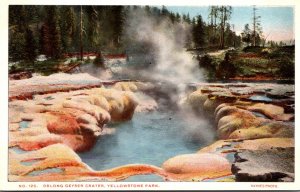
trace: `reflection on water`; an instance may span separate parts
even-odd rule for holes
[[[272,100],[272,99],[264,95],[254,95],[248,98],[253,101],[262,101],[271,102]]]
[[[31,121],[24,120],[19,123],[20,129],[21,130],[28,128],[29,128],[29,126],[31,122]]]
[[[35,159],[37,160],[23,161],[19,162],[23,165],[28,166],[30,166],[36,163],[42,161],[39,159]]]
[[[16,147],[12,147],[9,149],[12,149],[15,153],[19,154],[23,154],[29,152],[27,151],[26,151],[20,148],[15,146]]]
[[[63,170],[59,168],[49,168],[42,170],[38,170],[30,172],[28,175],[31,176],[38,176],[43,174],[52,173],[63,173]]]
[[[169,111],[153,111],[155,112],[136,113],[131,121],[108,125],[117,129],[115,135],[105,136],[100,138],[92,150],[84,153],[79,154],[83,161],[96,170],[104,170],[128,164],[136,164],[134,163],[149,164],[159,166],[165,161],[171,157],[182,154],[191,153],[195,153],[202,145],[207,145],[209,141],[205,138],[201,139],[198,135],[195,140],[195,132],[188,133],[187,127],[189,127],[193,130],[198,130],[200,136],[201,134],[200,128],[201,124],[184,118],[180,115]],[[132,179],[135,181],[151,180],[152,176],[135,176],[139,179]],[[160,178],[156,178],[153,180],[161,180]]]

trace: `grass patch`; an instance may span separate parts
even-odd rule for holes
[[[284,47],[267,48],[259,47],[246,47],[241,51],[227,52],[230,56],[230,62],[236,70],[236,75],[239,76],[253,77],[257,75],[260,75],[268,77],[272,77],[275,79],[294,79],[295,74],[294,55],[294,46],[286,46]]]

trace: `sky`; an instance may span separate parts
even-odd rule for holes
[[[264,36],[267,37],[267,42],[268,40],[281,41],[285,41],[289,40],[294,39],[294,8],[289,6],[283,7],[284,6],[278,7],[256,6],[257,10],[255,14],[262,17],[260,19],[263,31]],[[253,7],[251,6],[232,6],[233,10],[230,21],[229,20],[230,24],[234,24],[235,30],[238,35],[244,28],[247,23],[252,27]],[[191,18],[195,16],[200,14],[207,23],[210,20],[208,19],[209,7],[207,6],[203,6],[199,7],[195,6],[166,6],[168,10],[173,12],[177,12],[181,14],[185,14],[189,13]]]

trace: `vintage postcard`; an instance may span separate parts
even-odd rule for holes
[[[3,72],[3,94],[2,100],[8,113],[3,119],[1,142],[1,190],[162,190],[171,189],[184,190],[231,189],[270,190],[297,189],[299,176],[296,165],[297,153],[295,100],[296,70],[295,38],[297,29],[295,25],[299,7],[292,1],[276,4],[268,1],[199,3],[186,4],[182,1],[127,5],[121,2],[111,5],[94,2],[59,2],[18,1],[5,3],[1,32],[6,42],[2,45],[6,59],[2,60]]]

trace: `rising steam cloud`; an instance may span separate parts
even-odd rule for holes
[[[185,46],[188,35],[191,29],[189,25],[183,22],[173,24],[168,18],[158,19],[148,14],[143,9],[137,9],[130,12],[127,18],[125,33],[126,35],[143,44],[152,46],[153,55],[155,61],[155,65],[152,69],[153,71],[149,72],[153,79],[161,81],[165,81],[177,84],[185,83],[198,82],[203,79],[203,76],[196,61],[188,51],[187,53]]]
[[[204,80],[202,71],[200,69],[197,60],[193,58],[192,54],[186,51],[186,41],[191,33],[191,27],[185,22],[173,23],[167,18],[163,19],[159,19],[148,14],[143,9],[137,9],[130,12],[127,18],[125,33],[125,35],[146,46],[150,45],[151,49],[149,54],[153,55],[155,63],[153,68],[138,72],[143,74],[144,77],[150,77],[150,79],[174,85],[177,90],[168,92],[169,96],[173,103],[177,103],[186,96],[185,89],[187,83],[199,82]],[[207,119],[202,118],[197,115],[189,108],[181,107],[179,106],[178,113],[185,117],[186,121],[188,121],[190,126],[184,127],[183,128],[185,136],[193,140],[201,140],[205,142],[211,142],[214,138],[214,133],[210,123]]]

